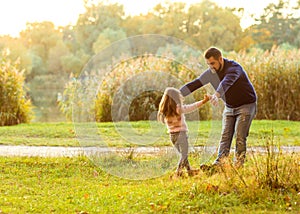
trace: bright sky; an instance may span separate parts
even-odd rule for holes
[[[0,35],[4,35],[8,34],[12,36],[19,36],[19,31],[26,29],[26,22],[34,22],[51,21],[57,26],[64,26],[70,24],[75,24],[78,18],[78,15],[84,12],[83,0],[1,0],[0,11]],[[228,1],[220,0],[212,0],[221,6],[244,7],[246,15],[263,12],[264,7],[268,5],[271,1],[277,3],[277,0],[226,0]],[[124,5],[125,13],[130,14],[137,15],[141,13],[145,13],[150,9],[151,9],[157,4],[164,1],[160,0],[110,0],[110,2],[118,2]],[[168,0],[172,2],[179,1],[183,1],[188,4],[191,3],[195,3],[202,0]],[[244,19],[241,23],[242,27],[246,27],[249,26],[249,19]]]

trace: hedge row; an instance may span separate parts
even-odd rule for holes
[[[76,106],[83,105],[88,112],[75,112],[75,114],[87,115],[87,119],[95,117],[98,122],[117,120],[142,120],[153,119],[159,103],[160,99],[165,87],[170,86],[179,87],[183,84],[190,81],[199,75],[205,68],[205,66],[201,68],[197,65],[197,59],[190,54],[188,61],[189,65],[174,61],[171,55],[160,57],[149,55],[127,59],[118,63],[113,69],[109,68],[106,72],[98,71],[88,72],[75,81],[70,82],[67,86],[65,91],[64,96],[69,98],[60,103],[61,110],[71,119],[72,113],[72,105]],[[245,69],[254,85],[258,96],[258,110],[256,119],[269,119],[300,120],[300,98],[299,94],[300,88],[300,73],[299,68],[300,50],[282,50],[278,48],[274,48],[268,52],[263,52],[259,49],[253,49],[249,52],[234,53],[224,53],[224,57],[235,60],[241,64]],[[193,98],[197,100],[201,99],[206,92],[213,93],[211,87],[207,86],[195,92],[193,97],[188,97],[187,102],[192,102]],[[207,120],[212,118],[212,108],[208,105],[205,106],[199,110],[199,117],[203,120]],[[89,97],[92,99],[85,99]]]

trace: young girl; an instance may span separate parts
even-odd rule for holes
[[[160,102],[157,117],[158,121],[162,122],[162,123],[166,124],[171,141],[180,154],[180,158],[176,172],[176,176],[181,176],[183,172],[182,171],[183,168],[186,168],[189,175],[193,175],[193,171],[190,166],[188,159],[188,139],[187,132],[188,130],[184,114],[189,113],[195,110],[200,107],[208,101],[209,101],[209,96],[205,95],[204,99],[200,101],[187,105],[183,105],[183,97],[178,89],[171,87],[166,88],[162,98]]]

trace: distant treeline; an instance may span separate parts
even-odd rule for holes
[[[200,52],[211,46],[217,46],[224,51],[225,56],[232,56],[245,66],[257,89],[260,103],[258,118],[299,120],[299,98],[296,93],[299,89],[299,67],[298,63],[300,42],[300,24],[299,17],[292,16],[300,9],[300,2],[292,8],[288,1],[280,1],[276,4],[268,5],[261,17],[257,17],[255,24],[246,29],[242,30],[240,23],[243,10],[236,8],[223,8],[210,1],[205,0],[187,7],[186,3],[178,3],[158,4],[148,14],[126,17],[122,5],[100,2],[96,4],[91,1],[85,1],[86,12],[79,15],[76,25],[55,27],[52,22],[27,23],[26,29],[16,38],[5,36],[0,37],[0,50],[6,54],[1,59],[17,67],[24,77],[25,90],[24,97],[31,100],[36,121],[55,121],[58,117],[62,118],[60,111],[69,112],[62,107],[68,105],[61,102],[58,108],[57,95],[62,94],[68,90],[70,80],[79,76],[87,62],[96,54],[108,47],[114,42],[137,35],[152,34],[159,34],[177,38],[182,40]],[[106,121],[110,119],[107,113],[111,97],[107,93],[98,97],[96,111],[97,119]],[[184,68],[178,68],[173,62],[169,70],[176,73],[183,72]],[[150,99],[157,99],[158,95],[143,94]],[[184,81],[190,81],[194,75],[188,75]],[[140,98],[134,101],[138,105],[142,102]],[[1,115],[8,115],[1,109]],[[3,110],[7,108],[1,103]],[[130,63],[137,64],[138,60]],[[103,105],[108,105],[104,109]],[[148,105],[144,103],[144,107]]]

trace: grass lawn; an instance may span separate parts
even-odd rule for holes
[[[120,160],[108,157],[98,160],[104,165],[96,164],[95,159],[80,156],[71,158],[63,157],[54,158],[32,157],[0,157],[0,213],[167,213],[299,213],[300,207],[300,153],[273,152],[271,145],[299,145],[300,137],[299,122],[283,121],[253,121],[248,142],[251,146],[265,146],[267,153],[259,154],[247,153],[247,161],[243,168],[237,169],[233,166],[230,160],[214,173],[201,173],[193,177],[186,176],[178,178],[172,177],[176,163],[171,162],[163,155],[161,166],[167,169],[152,179],[139,180],[135,179],[135,171],[130,171],[138,163],[142,163],[143,169],[138,173],[149,173],[149,161],[152,157],[131,156],[129,152]],[[78,128],[71,123],[33,123],[6,127],[0,127],[0,143],[10,145],[80,146],[76,135]],[[100,123],[95,125],[96,129],[82,128],[79,132],[88,136],[91,130],[101,137],[112,146],[131,146],[128,141],[144,139],[146,141],[154,137],[160,137],[156,145],[170,145],[166,130],[147,121],[127,123]],[[214,135],[220,131],[218,122],[204,121],[200,122],[189,122],[190,134],[196,145],[202,145],[208,139],[213,139]],[[199,164],[199,153],[190,153],[189,159],[193,167],[198,168]],[[108,169],[120,172],[118,177],[108,173]]]
[[[66,158],[16,157],[0,158],[0,177],[1,181],[0,190],[0,213],[245,213],[299,213],[300,207],[300,170],[299,166],[300,158],[299,153],[292,156],[284,156],[278,157],[276,173],[281,180],[272,179],[273,174],[269,174],[268,167],[272,168],[272,164],[265,164],[267,156],[250,157],[244,168],[236,169],[230,165],[226,165],[215,174],[206,174],[202,172],[194,177],[185,176],[178,178],[171,177],[172,171],[160,177],[146,180],[128,180],[110,175],[100,169],[85,157]],[[191,155],[190,159],[194,167],[198,158]],[[275,159],[270,163],[276,164]]]
[[[87,127],[81,126],[77,126],[72,123],[40,123],[22,124],[15,126],[0,127],[0,144],[7,145],[20,145],[53,146],[82,146],[87,144],[79,140],[76,136],[80,137],[84,134],[89,134],[89,130],[92,135],[101,136],[101,140],[105,145],[112,146],[129,147],[133,144],[157,146],[170,145],[170,142],[164,126],[152,121],[139,121],[128,123],[121,122],[119,123],[101,123],[95,124],[91,130]],[[290,121],[282,121],[254,120],[250,130],[250,134],[248,138],[248,146],[264,146],[264,137],[271,135],[282,145],[295,145],[300,146],[300,122]],[[203,121],[199,122],[195,121],[188,121],[189,131],[190,143],[196,146],[206,145],[209,140],[214,142],[217,145],[220,136],[221,126],[221,122]],[[90,144],[100,145],[99,141]]]

